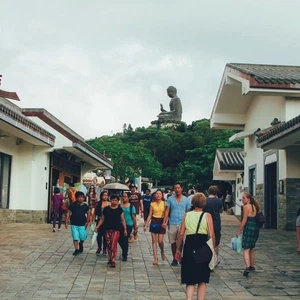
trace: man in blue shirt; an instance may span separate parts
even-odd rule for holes
[[[173,257],[172,266],[176,266],[179,264],[175,258],[176,250],[176,244],[181,223],[183,218],[185,214],[190,208],[190,203],[187,197],[183,196],[182,191],[183,191],[180,183],[174,183],[174,189],[175,195],[170,196],[167,200],[166,209],[162,226],[165,228],[167,225],[168,218],[169,218],[168,235]]]

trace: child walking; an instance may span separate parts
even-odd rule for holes
[[[84,200],[84,193],[79,191],[78,190],[75,194],[76,201],[71,203],[68,209],[69,209],[66,215],[66,222],[65,226],[67,230],[68,228],[69,216],[71,222],[71,229],[73,240],[75,250],[73,254],[75,256],[83,252],[83,244],[87,237],[87,231],[86,229],[89,224],[90,216],[90,208]],[[71,212],[71,218],[70,216]]]

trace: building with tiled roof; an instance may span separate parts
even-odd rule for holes
[[[43,223],[51,220],[53,187],[59,187],[63,192],[70,183],[82,183],[83,175],[88,171],[97,169],[112,170],[113,164],[109,159],[85,143],[84,139],[71,129],[44,109],[22,109],[6,98],[20,100],[17,94],[0,90],[0,196],[0,222],[32,222]]]
[[[265,228],[285,229],[295,229],[295,213],[300,205],[300,195],[296,195],[300,185],[300,157],[298,153],[299,140],[300,88],[300,66],[289,66],[271,65],[231,63],[226,65],[211,115],[211,127],[223,129],[235,129],[240,131],[231,137],[230,142],[239,139],[244,139],[244,190],[250,192],[259,200],[266,219]]]
[[[220,181],[224,181],[229,183],[233,185],[235,193],[233,199],[237,203],[234,208],[234,213],[238,215],[242,212],[240,211],[241,199],[241,190],[243,186],[243,179],[242,177],[244,169],[244,150],[237,148],[218,148],[216,151],[214,163],[213,174],[213,180]]]

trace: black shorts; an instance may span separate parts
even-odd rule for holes
[[[216,244],[215,246],[217,247],[220,243],[221,236],[221,232],[217,231],[219,232],[215,232],[215,236]]]

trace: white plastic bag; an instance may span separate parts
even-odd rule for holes
[[[237,240],[236,236],[235,238],[234,236],[231,240],[231,246],[230,246],[232,250],[236,250]]]

